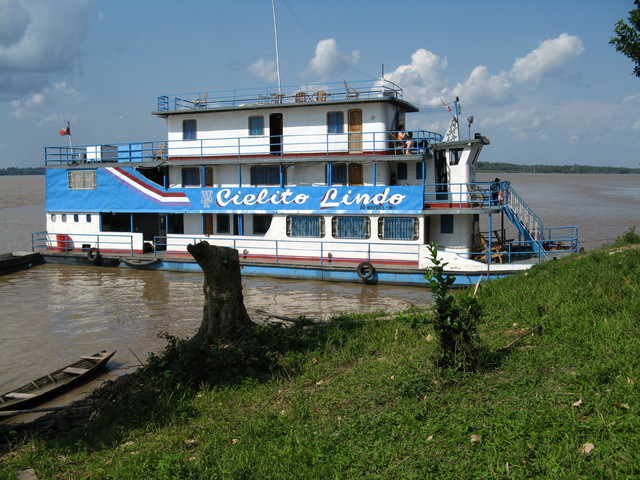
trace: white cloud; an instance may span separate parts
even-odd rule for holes
[[[248,67],[247,68],[247,72],[256,77],[265,80],[269,82],[273,82],[277,81],[277,74],[276,63],[273,61],[268,61],[261,59],[256,62]]]
[[[631,128],[632,130],[640,132],[640,120],[636,121],[637,122],[632,123]]]
[[[28,11],[24,8],[19,0],[0,0],[0,48],[6,48],[20,41],[25,35],[30,18]]]
[[[524,57],[516,59],[511,72],[514,81],[536,87],[540,85],[543,76],[559,72],[571,60],[585,51],[583,44],[579,37],[569,35],[565,33],[554,39],[549,39],[540,43],[539,47],[528,54]]]
[[[419,98],[424,99],[429,98],[426,103],[440,102],[438,93],[443,89],[444,82],[441,78],[441,73],[447,68],[447,60],[442,58],[435,54],[424,49],[419,49],[411,55],[411,63],[407,65],[401,65],[394,71],[385,75],[385,78],[401,86],[409,98]]]
[[[474,67],[467,79],[451,87],[447,85],[443,75],[447,67],[447,60],[425,49],[420,49],[413,53],[410,65],[401,65],[385,77],[401,86],[412,100],[422,105],[438,105],[443,97],[449,100],[457,96],[463,98],[466,103],[484,104],[490,106],[500,106],[514,103],[518,100],[515,86],[521,84],[537,87],[545,77],[559,72],[574,58],[584,52],[584,47],[579,37],[562,34],[558,38],[542,41],[539,47],[523,57],[516,59],[510,71],[502,71],[496,74],[491,74],[486,67],[481,65]]]
[[[329,77],[354,66],[359,61],[360,55],[359,51],[354,51],[349,54],[343,54],[338,49],[336,39],[326,39],[318,42],[315,51],[315,55],[309,63],[306,70],[305,74],[314,76]]]
[[[0,91],[5,99],[14,99],[41,89],[52,83],[56,75],[66,74],[74,68],[82,54],[82,46],[87,34],[93,4],[93,0],[57,0],[53,2],[49,0],[0,0],[0,42]]]

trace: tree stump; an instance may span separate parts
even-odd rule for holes
[[[195,244],[190,244],[187,248],[204,272],[204,303],[202,323],[197,333],[192,340],[197,342],[208,343],[229,343],[239,339],[246,328],[254,325],[248,314],[244,305],[238,251],[234,249],[212,245],[205,241]]]

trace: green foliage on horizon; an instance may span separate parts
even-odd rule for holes
[[[640,174],[640,168],[632,168],[609,166],[560,165],[525,165],[497,162],[485,162],[479,161],[477,164],[477,172],[514,173],[546,173],[601,174]]]
[[[25,167],[21,168],[17,167],[9,167],[7,168],[0,168],[0,176],[19,175],[45,175],[45,167]]]
[[[110,399],[90,423],[56,439],[22,438],[18,433],[4,432],[12,451],[0,457],[0,480],[15,480],[17,471],[33,467],[38,478],[165,479],[438,479],[442,478],[523,479],[638,478],[640,466],[640,247],[604,248],[537,265],[525,273],[481,284],[477,297],[482,320],[477,330],[485,346],[495,353],[491,367],[478,374],[444,375],[424,358],[433,357],[438,347],[427,325],[417,330],[397,316],[342,316],[323,328],[279,329],[291,337],[282,342],[257,336],[267,343],[250,350],[257,357],[243,360],[233,354],[202,384],[180,381],[188,369],[168,362],[158,370],[174,372],[153,383],[141,376],[137,390]],[[257,366],[266,363],[248,375],[242,372],[242,361]],[[194,367],[205,371],[217,369],[211,364]],[[426,308],[425,319],[434,312]]]

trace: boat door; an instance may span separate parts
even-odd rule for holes
[[[352,109],[348,111],[348,131],[349,153],[362,153],[362,133],[363,129],[362,124],[362,109]]]
[[[437,200],[448,200],[448,174],[445,154],[445,150],[437,150],[435,153],[435,177],[436,185],[435,187]]]
[[[272,113],[269,117],[270,143],[270,153],[273,155],[281,155],[283,150],[282,146],[283,130],[283,115],[280,113]]]
[[[349,175],[348,181],[349,185],[359,186],[363,185],[363,168],[362,164],[356,163],[350,163],[348,166],[348,177]]]

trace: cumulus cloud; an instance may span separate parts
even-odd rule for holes
[[[511,71],[514,81],[536,87],[539,86],[544,75],[553,74],[559,72],[572,59],[585,51],[583,44],[579,37],[570,35],[563,33],[558,38],[546,40],[540,43],[539,47],[525,56],[516,60]]]
[[[93,4],[93,0],[57,0],[53,2],[49,0],[0,0],[0,95],[6,100],[12,100],[32,93],[51,85],[57,75],[68,73],[75,67],[82,53],[82,46],[87,34]]]
[[[318,76],[325,78],[329,77],[347,69],[358,63],[360,55],[359,51],[354,51],[349,54],[341,53],[338,49],[337,43],[335,39],[326,39],[318,42],[315,51],[315,55],[309,63],[306,72],[307,75]]]
[[[435,54],[424,49],[419,49],[412,55],[410,65],[401,65],[385,77],[395,83],[401,85],[410,98],[415,99],[422,105],[437,105],[442,97],[451,98],[457,96],[463,97],[468,102],[493,106],[498,106],[514,103],[517,99],[515,85],[525,85],[538,88],[546,76],[557,74],[574,58],[584,52],[584,47],[580,38],[563,33],[559,37],[541,42],[538,48],[521,58],[516,59],[510,70],[504,70],[497,73],[490,73],[486,66],[481,65],[474,67],[469,76],[462,82],[449,86],[443,77],[448,62]]]
[[[79,92],[72,88],[66,82],[56,82],[53,86],[44,88],[38,92],[27,95],[10,102],[12,116],[22,119],[34,120],[38,126],[58,123],[62,117],[68,118],[68,115],[53,114],[53,116],[47,117],[43,117],[38,110],[38,107],[49,105],[53,96],[57,98],[61,95],[65,99],[77,102],[81,102],[83,99]]]
[[[267,61],[261,58],[260,60],[251,65],[247,68],[247,72],[256,77],[265,80],[269,82],[273,82],[277,81],[277,76],[276,61]]]

